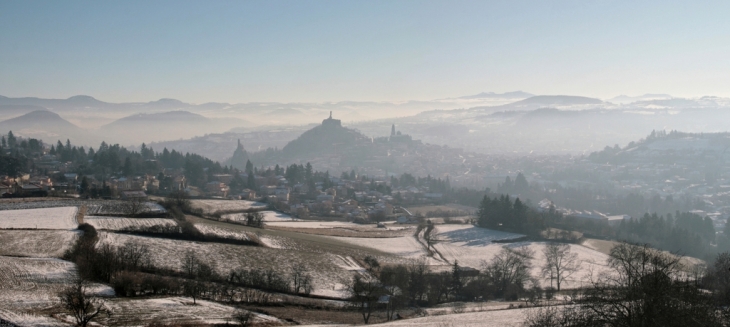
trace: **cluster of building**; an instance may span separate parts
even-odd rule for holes
[[[673,203],[687,211],[713,219],[716,230],[722,230],[730,216],[730,153],[726,152],[727,146],[713,134],[673,138],[666,138],[654,140],[620,150],[612,162],[601,162],[587,158],[582,158],[567,166],[579,176],[592,176],[589,180],[562,178],[556,181],[562,186],[580,189],[609,189],[619,193],[640,195],[650,203],[647,212],[668,211],[666,207]],[[582,216],[601,215],[596,213],[565,212],[574,216]]]
[[[284,176],[254,176],[259,190],[244,189],[243,193],[230,195],[229,198],[245,199],[263,201],[274,204],[280,209],[299,217],[308,217],[312,215],[337,217],[348,220],[364,220],[368,221],[377,220],[396,219],[400,217],[411,217],[410,213],[398,207],[397,203],[431,203],[435,200],[421,195],[430,194],[427,189],[412,187],[391,190],[391,194],[387,194],[383,189],[390,189],[390,182],[382,180],[371,180],[365,181],[359,178],[349,179],[331,177],[326,188],[324,182],[315,182],[313,187],[304,183],[297,183],[292,185]],[[400,198],[397,202],[394,196]],[[245,173],[243,179],[247,178]]]

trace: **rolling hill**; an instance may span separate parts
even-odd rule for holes
[[[11,130],[17,135],[42,139],[47,142],[53,142],[60,139],[67,139],[80,140],[89,138],[89,134],[77,126],[67,121],[57,114],[47,110],[36,110],[23,115],[0,122],[0,133],[6,133]]]

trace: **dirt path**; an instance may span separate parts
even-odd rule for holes
[[[431,258],[432,257],[437,260],[443,261],[445,263],[450,265],[449,261],[438,251],[434,248],[429,249],[428,245],[422,240],[420,236],[422,234],[422,230],[417,232],[412,235],[416,240],[424,249],[427,253],[431,254]],[[436,258],[433,254],[433,253],[437,254],[439,258]]]

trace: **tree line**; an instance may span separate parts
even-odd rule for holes
[[[477,222],[479,226],[486,228],[516,232],[535,236],[545,229],[546,223],[544,215],[537,212],[525,204],[517,197],[513,202],[508,195],[502,195],[492,198],[486,195],[484,195],[477,211]]]
[[[387,265],[381,266],[375,257],[365,257],[363,261],[369,272],[369,276],[355,275],[348,285],[350,307],[359,312],[367,325],[374,312],[384,311],[388,321],[394,319],[399,310],[408,307],[431,306],[447,302],[467,302],[500,299],[514,301],[525,298],[534,300],[546,294],[550,296],[562,286],[579,268],[581,263],[577,260],[577,256],[567,244],[551,243],[543,251],[547,261],[539,267],[542,272],[541,276],[532,276],[534,253],[526,247],[503,247],[498,254],[488,261],[483,261],[479,270],[461,267],[457,261],[452,264],[450,271],[432,272],[423,260],[418,260],[407,264]],[[550,281],[556,288],[541,289],[539,277]]]
[[[717,256],[712,264],[707,268],[686,265],[681,257],[665,252],[657,251],[645,244],[621,243],[611,249],[607,264],[612,273],[599,275],[592,279],[589,286],[577,292],[570,302],[557,305],[542,303],[535,303],[539,306],[528,313],[525,325],[531,327],[563,326],[568,327],[641,326],[726,326],[730,323],[730,279],[727,274],[730,269],[730,254],[724,253]]]

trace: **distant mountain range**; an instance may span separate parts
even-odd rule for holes
[[[515,91],[513,92],[498,93],[490,92],[483,92],[475,95],[471,95],[459,97],[459,99],[483,99],[487,98],[506,99],[522,99],[532,97],[535,95],[526,92],[520,91]]]
[[[632,96],[621,95],[607,100],[607,102],[619,104],[625,104],[639,101],[662,100],[671,99],[673,96],[666,94],[643,94],[645,95],[636,96],[632,97]]]
[[[346,101],[327,103],[250,103],[238,104],[220,103],[190,104],[167,98],[149,102],[109,103],[87,96],[74,96],[67,99],[10,98],[0,95],[0,134],[12,130],[20,135],[40,137],[47,141],[69,138],[76,144],[97,145],[101,140],[126,145],[138,145],[142,142],[168,144],[186,148],[185,140],[209,134],[215,135],[230,132],[240,135],[255,135],[252,152],[260,147],[283,146],[286,137],[295,137],[304,131],[298,127],[318,123],[332,111],[343,120],[343,124],[356,128],[366,135],[381,135],[394,123],[402,126],[404,131],[425,142],[460,147],[470,150],[491,152],[542,151],[549,153],[566,153],[593,151],[593,146],[611,145],[635,138],[653,129],[675,129],[693,132],[713,132],[727,130],[723,122],[730,106],[730,99],[710,96],[690,99],[674,98],[666,94],[647,94],[633,97],[621,96],[604,101],[595,98],[565,95],[532,95],[526,92],[516,91],[503,93],[487,92],[456,98],[429,101],[383,102]],[[298,132],[287,131],[279,136],[262,132],[295,128]],[[225,142],[235,144],[237,138],[225,136]],[[273,142],[265,138],[276,136]]]
[[[235,118],[224,119],[220,118],[210,119],[198,114],[185,111],[175,111],[146,114],[136,114],[119,119],[103,126],[97,130],[83,129],[63,118],[58,113],[44,109],[29,112],[20,116],[5,120],[0,122],[0,133],[6,133],[11,130],[16,134],[28,137],[39,138],[45,141],[53,142],[57,140],[73,139],[75,144],[86,145],[96,145],[103,140],[113,143],[134,144],[148,143],[153,141],[188,138],[208,133],[225,131],[235,126],[251,125],[245,121]]]
[[[234,118],[208,118],[202,115],[186,111],[177,110],[167,112],[131,115],[114,121],[100,128],[99,133],[110,136],[114,139],[125,140],[129,143],[140,144],[144,142],[189,138],[210,133],[223,132],[235,127],[243,126],[250,127],[251,123],[242,119]]]

